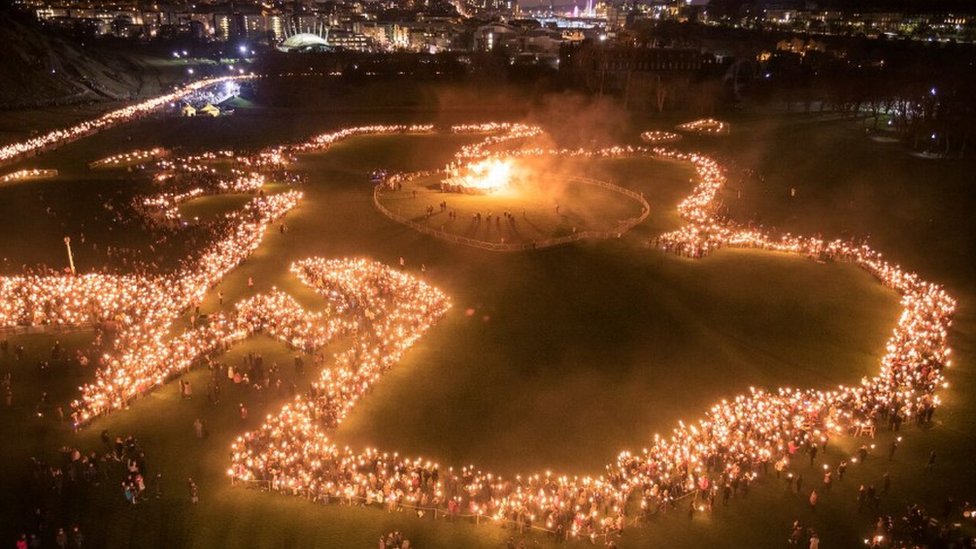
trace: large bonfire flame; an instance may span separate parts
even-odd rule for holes
[[[510,185],[513,167],[511,160],[494,158],[469,164],[462,168],[462,173],[451,179],[450,183],[458,186],[467,191],[490,193],[506,190]]]

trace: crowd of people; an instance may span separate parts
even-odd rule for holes
[[[307,427],[308,404],[290,406],[257,433],[249,433],[235,445],[235,479],[264,481],[273,489],[303,494],[317,500],[381,505],[393,509],[412,507],[520,523],[541,524],[548,529],[579,537],[592,537],[619,529],[636,493],[643,511],[672,508],[679,499],[690,498],[692,510],[711,506],[717,493],[726,504],[776,461],[798,449],[812,453],[832,435],[850,434],[893,416],[929,419],[939,401],[935,391],[943,384],[942,369],[951,364],[945,334],[956,303],[942,289],[882,260],[880,255],[865,246],[793,237],[777,239],[715,219],[716,196],[724,181],[720,166],[705,156],[657,150],[653,154],[689,161],[699,173],[700,183],[678,209],[689,225],[660,239],[663,248],[693,250],[696,257],[723,245],[753,245],[801,254],[824,255],[858,264],[903,295],[904,313],[883,357],[881,374],[861,385],[826,391],[785,389],[770,391],[756,389],[712,407],[704,419],[692,424],[680,423],[670,438],[657,438],[641,454],[622,453],[601,478],[536,475],[508,480],[469,468],[443,470],[436,464],[372,450],[360,452],[335,448],[321,433]],[[587,154],[603,156],[645,153],[637,148],[612,148]],[[466,148],[467,158],[487,154],[483,145]],[[344,386],[340,381],[325,385],[331,393]],[[810,504],[816,507],[818,494],[811,491]],[[349,400],[357,399],[363,389],[357,389]]]
[[[254,198],[235,218],[227,234],[202,254],[193,269],[158,278],[100,275],[3,277],[0,281],[0,293],[14,297],[0,304],[0,325],[76,324],[112,318],[120,323],[114,354],[98,372],[96,382],[85,386],[72,412],[73,423],[81,426],[100,413],[118,408],[209,354],[216,354],[255,332],[264,331],[303,351],[315,351],[340,332],[354,336],[352,348],[337,355],[335,367],[324,370],[318,382],[257,429],[240,436],[232,449],[230,475],[235,480],[322,501],[407,509],[449,518],[463,516],[549,530],[559,537],[594,538],[619,534],[635,505],[643,515],[668,509],[685,499],[694,513],[711,507],[718,496],[724,504],[749,490],[751,482],[775,463],[800,451],[812,453],[832,436],[854,433],[894,417],[929,421],[939,401],[936,391],[944,383],[943,369],[951,365],[946,333],[956,304],[943,289],[889,263],[868,246],[787,235],[778,238],[716,218],[718,192],[725,180],[719,165],[705,156],[656,149],[615,147],[590,151],[520,150],[515,154],[558,154],[593,157],[651,154],[691,162],[700,179],[691,195],[678,208],[688,225],[657,240],[661,248],[699,257],[721,246],[747,246],[853,262],[901,294],[904,309],[882,359],[880,373],[856,386],[841,386],[832,390],[756,389],[717,404],[695,423],[680,422],[669,437],[657,437],[641,453],[622,452],[600,477],[582,477],[544,473],[506,479],[471,467],[443,468],[435,462],[372,449],[358,451],[336,445],[330,435],[352,408],[451,305],[446,295],[414,277],[368,260],[308,260],[291,266],[298,277],[328,300],[329,310],[312,314],[280,290],[240,302],[232,314],[218,314],[169,341],[163,337],[179,313],[199,302],[205,292],[257,247],[268,224],[288,211],[302,196],[296,191]],[[457,161],[490,156],[489,146],[539,135],[538,127],[495,124],[503,132],[460,150]],[[425,126],[383,126],[348,129],[315,138],[305,144],[275,151],[304,152],[324,148],[350,135],[430,130]],[[454,130],[484,132],[488,125]]]
[[[409,540],[402,535],[400,531],[392,531],[383,536],[381,536],[377,545],[378,549],[410,549],[414,547]]]
[[[69,375],[82,376],[91,364],[90,356],[100,357],[105,344],[105,330],[99,325],[94,331],[94,336],[89,344],[70,353],[62,345],[60,340],[56,338],[47,355],[42,355],[36,363],[36,371],[40,379],[47,381],[54,377]],[[50,399],[47,392],[42,392],[34,407],[33,414],[39,418],[53,417],[61,424],[67,419],[64,407]],[[4,337],[0,341],[0,358],[11,358],[18,363],[25,361],[25,348],[21,343],[11,348],[8,338]],[[13,372],[7,371],[0,376],[0,392],[3,396],[5,408],[13,407],[14,394],[13,381]]]
[[[79,526],[75,525],[69,532],[63,528],[59,528],[54,536],[54,544],[60,549],[81,549],[85,547],[84,536]],[[35,533],[28,534],[24,533],[19,536],[14,544],[15,549],[40,549],[45,546],[42,538],[39,534]]]
[[[800,547],[806,549],[819,549],[820,545],[820,539],[815,529],[811,527],[805,527],[800,520],[795,520],[791,528],[791,532],[787,542],[790,547]]]
[[[249,155],[209,154],[172,158],[157,151],[127,153],[98,163],[113,166],[140,159],[157,159],[151,168],[157,171],[155,179],[168,190],[133,202],[135,216],[150,220],[179,220],[177,206],[190,198],[206,194],[251,192],[258,195],[241,211],[229,214],[224,219],[206,225],[204,238],[212,243],[187,259],[177,271],[168,275],[150,274],[151,269],[116,275],[96,273],[75,276],[46,269],[26,270],[23,275],[0,278],[0,292],[13,297],[0,306],[0,326],[111,326],[117,329],[110,354],[97,353],[97,381],[82,388],[82,397],[73,403],[72,421],[79,426],[100,413],[122,407],[130,400],[185,369],[209,351],[220,351],[224,342],[206,339],[216,328],[202,326],[167,342],[162,336],[185,309],[198,311],[190,316],[195,329],[201,296],[231,268],[244,259],[259,243],[267,225],[293,207],[301,197],[301,192],[291,191],[265,197],[262,188],[267,180],[301,182],[301,178],[284,170],[292,150],[305,152],[330,146],[334,140],[320,137],[306,144],[264,150]],[[423,131],[420,126],[369,127],[348,134]],[[289,296],[282,293],[250,302],[250,308],[280,305]],[[294,323],[305,323],[304,311],[291,300]],[[209,165],[216,162],[231,162],[229,176]],[[179,238],[185,243],[195,239],[180,226]],[[108,255],[128,250],[107,248]],[[168,238],[165,233],[156,244],[161,244]],[[106,210],[115,209],[106,201]]]
[[[134,505],[150,498],[160,499],[162,492],[162,476],[157,473],[150,482],[146,480],[149,475],[146,454],[134,435],[112,437],[104,430],[100,433],[101,447],[85,452],[76,447],[64,446],[59,451],[57,460],[50,462],[37,458],[31,458],[30,486],[27,491],[35,504],[29,529],[16,540],[16,547],[34,548],[55,546],[61,548],[81,549],[86,543],[81,527],[76,521],[79,507],[86,505],[83,501],[92,491],[113,486],[127,503]]]
[[[960,547],[976,547],[976,541],[969,528],[963,529],[963,523],[955,521],[969,521],[976,517],[976,507],[967,502],[960,506],[951,496],[944,501],[940,512],[929,512],[923,506],[916,504],[907,507],[902,515],[896,519],[891,515],[878,515],[870,535],[864,539],[864,545],[872,549],[911,549],[919,547],[940,548]]]
[[[0,277],[0,293],[7,297],[0,306],[0,326],[79,326],[113,323],[117,328],[113,352],[96,370],[96,381],[83,387],[81,397],[72,403],[71,417],[74,424],[80,426],[99,414],[125,406],[129,400],[167,380],[172,375],[186,369],[200,353],[180,346],[187,338],[167,341],[166,336],[172,324],[184,310],[196,306],[210,287],[249,255],[259,244],[269,223],[283,215],[302,199],[300,191],[286,191],[275,195],[254,197],[242,210],[227,215],[229,223],[212,225],[213,242],[188,264],[172,274],[144,275],[135,274],[117,275],[94,273],[79,275],[43,273]]]

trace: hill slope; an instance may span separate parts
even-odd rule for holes
[[[0,65],[0,108],[22,108],[112,99],[127,99],[139,95],[155,93],[162,87],[160,71],[138,56],[107,51],[75,43],[47,31],[34,22],[0,12],[0,40],[5,50],[4,61]]]

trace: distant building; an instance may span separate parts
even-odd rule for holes
[[[684,48],[637,47],[610,45],[589,41],[580,46],[563,48],[560,62],[560,72],[579,85],[594,92],[623,95],[625,106],[663,110],[666,104],[675,103],[680,93],[688,88],[693,77],[702,67],[702,54],[698,49]]]
[[[355,51],[370,51],[372,48],[372,41],[367,35],[345,30],[338,29],[328,32],[328,46],[332,48],[340,48]]]
[[[475,51],[491,51],[498,47],[506,47],[509,42],[515,40],[519,34],[519,29],[510,25],[502,23],[493,23],[479,27],[474,34],[474,42],[473,46]]]
[[[278,50],[284,52],[303,52],[326,51],[331,51],[333,48],[324,37],[311,33],[299,33],[288,37],[282,43],[277,46]]]

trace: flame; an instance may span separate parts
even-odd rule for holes
[[[492,158],[469,164],[466,168],[466,173],[458,177],[456,183],[465,188],[489,192],[495,192],[508,189],[511,179],[513,166],[511,160]]]

